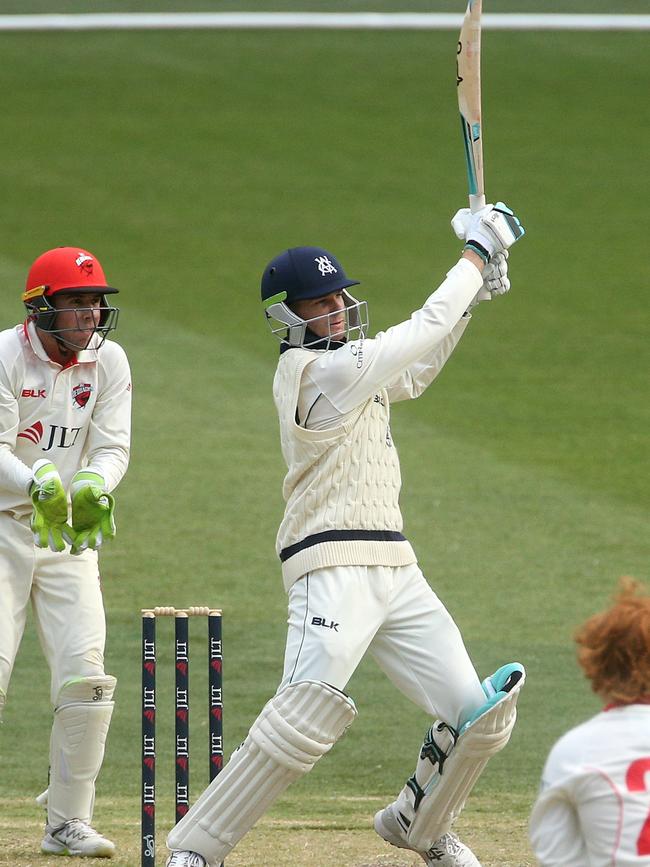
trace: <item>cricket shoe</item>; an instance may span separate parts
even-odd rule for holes
[[[171,853],[166,862],[166,867],[207,867],[207,862],[202,856],[195,852],[184,850],[179,850]]]
[[[89,857],[112,857],[116,848],[113,842],[104,837],[86,823],[75,818],[56,828],[46,824],[46,833],[41,845],[41,851],[46,854]]]
[[[481,867],[480,863],[471,850],[453,833],[445,833],[425,852],[417,852],[429,867]],[[385,840],[394,846],[414,851],[407,841],[404,832],[393,811],[393,803],[376,814],[374,818],[374,827],[377,833]]]
[[[430,867],[481,867],[480,863],[474,854],[455,834],[447,832],[434,843],[430,849],[423,853],[419,853],[426,865]]]

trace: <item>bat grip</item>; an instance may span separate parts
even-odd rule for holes
[[[481,194],[477,195],[470,194],[469,197],[470,209],[471,213],[475,213],[485,207],[486,203],[485,195]]]

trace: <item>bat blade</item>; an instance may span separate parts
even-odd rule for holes
[[[483,167],[480,60],[481,56],[481,22],[482,0],[469,0],[459,37],[457,53],[457,92],[467,171],[470,208],[473,213],[485,206]]]

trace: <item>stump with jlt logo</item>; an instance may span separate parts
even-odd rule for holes
[[[142,779],[141,802],[141,867],[155,867],[156,851],[155,831],[156,813],[156,617],[174,617],[174,660],[175,670],[174,693],[175,725],[174,747],[175,767],[175,822],[180,821],[190,808],[190,727],[189,723],[190,701],[190,647],[189,618],[193,616],[206,616],[208,626],[208,688],[209,780],[213,780],[223,766],[222,612],[218,609],[197,606],[188,608],[159,607],[142,610]]]

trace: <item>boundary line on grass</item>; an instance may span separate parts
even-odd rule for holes
[[[338,13],[232,12],[210,13],[139,13],[32,14],[0,15],[0,31],[121,30],[166,29],[321,29],[456,30],[460,28],[463,16],[455,13]],[[633,31],[650,30],[650,15],[638,14],[488,14],[482,16],[483,28],[494,30],[554,30]]]

